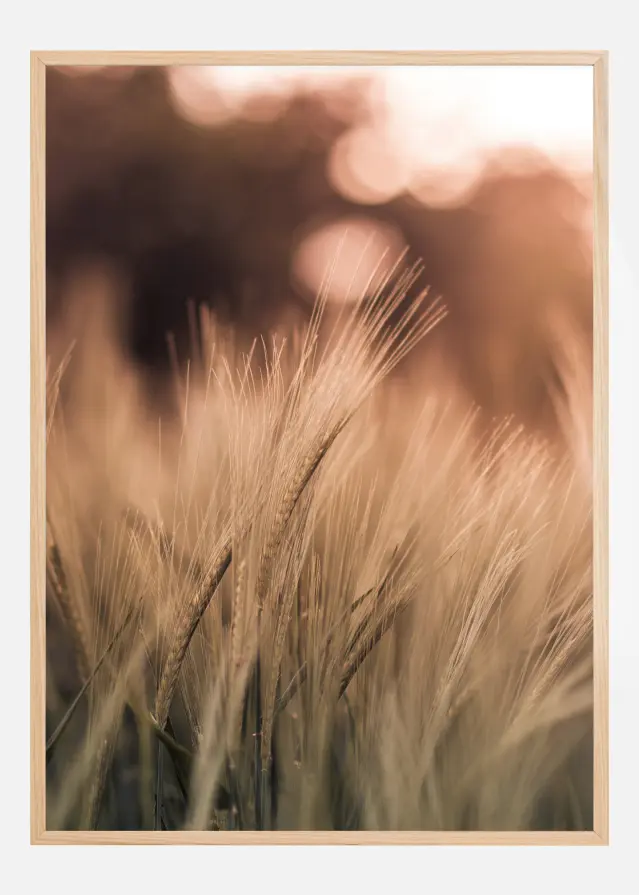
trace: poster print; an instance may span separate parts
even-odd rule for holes
[[[231,833],[504,833],[593,831],[594,820],[593,262],[594,226],[593,67],[584,65],[165,65],[46,66],[46,831],[199,832],[227,841]]]

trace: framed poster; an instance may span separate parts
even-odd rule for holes
[[[36,843],[433,843],[592,844],[608,842],[607,594],[607,55],[603,53],[32,53],[32,841]]]

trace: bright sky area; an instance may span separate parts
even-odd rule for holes
[[[340,193],[362,204],[383,202],[405,191],[433,205],[455,204],[473,183],[489,155],[507,147],[534,148],[580,176],[589,176],[592,170],[593,122],[593,71],[591,66],[459,66],[311,67],[184,67],[172,69],[171,82],[176,102],[185,116],[204,125],[243,113],[244,104],[257,94],[269,93],[273,101],[262,109],[251,107],[245,113],[260,116],[277,115],[279,97],[285,98],[296,84],[322,87],[355,77],[371,78],[371,96],[378,112],[373,123],[349,131],[335,143],[329,162],[329,176]],[[343,259],[349,279],[357,260],[365,253],[374,259],[385,246],[399,252],[403,241],[365,220],[350,220],[330,225],[307,239],[296,258],[295,269],[302,278],[316,287],[337,251]],[[348,252],[343,243],[345,228],[348,232]],[[359,271],[364,278],[369,274],[364,264]],[[511,164],[517,164],[517,155],[512,155]]]

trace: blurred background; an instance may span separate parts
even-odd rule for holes
[[[412,360],[416,374],[453,385],[492,417],[512,413],[529,425],[552,433],[557,427],[555,396],[567,364],[579,357],[588,382],[592,335],[592,68],[575,66],[417,67],[139,67],[47,69],[47,334],[52,358],[97,329],[108,331],[143,378],[150,397],[161,398],[169,366],[168,333],[173,333],[179,354],[188,352],[194,307],[205,304],[243,340],[306,320],[330,264],[334,264],[330,297],[337,305],[360,291],[386,248],[388,266],[406,249],[408,261],[423,260],[422,283],[444,299],[450,314]]]

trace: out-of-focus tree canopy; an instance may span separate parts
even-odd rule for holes
[[[186,301],[203,302],[249,332],[259,332],[277,321],[288,305],[307,312],[312,296],[291,274],[293,256],[305,235],[324,223],[361,214],[397,228],[410,250],[410,258],[424,260],[426,280],[451,311],[435,342],[447,355],[472,396],[492,412],[520,412],[540,420],[547,412],[547,377],[552,366],[549,348],[549,322],[558,319],[589,342],[592,323],[592,269],[588,237],[580,228],[590,197],[543,157],[495,159],[457,206],[431,207],[406,194],[377,205],[360,206],[338,193],[327,172],[331,148],[338,137],[371,114],[360,84],[340,87],[338,100],[310,90],[292,94],[277,114],[232,117],[207,127],[196,126],[181,116],[173,101],[165,69],[139,68],[120,78],[100,71],[80,75],[49,69],[47,84],[47,321],[53,324],[64,300],[66,279],[81,265],[95,261],[112,265],[127,283],[132,301],[128,349],[139,362],[158,370],[166,360],[166,331],[186,334]]]

